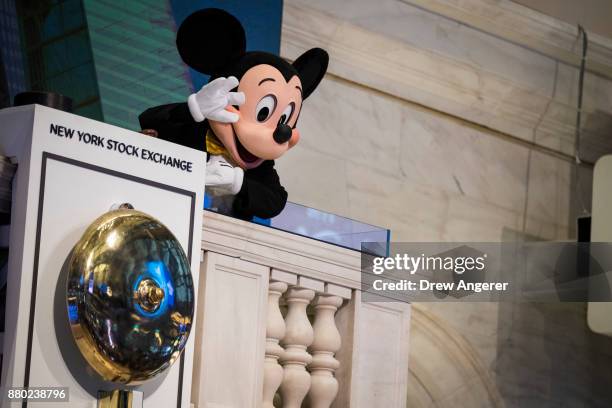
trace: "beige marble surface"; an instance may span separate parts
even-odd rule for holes
[[[535,51],[531,48],[457,22],[414,6],[410,1],[382,0],[374,3],[360,0],[348,3],[344,1],[321,1],[291,0],[285,4],[281,54],[289,58],[295,58],[308,47],[318,46],[328,49],[331,55],[330,72],[351,81],[470,121],[569,155],[574,155],[578,70],[576,66]],[[602,154],[610,151],[609,134],[612,129],[611,78],[587,72],[585,79],[581,158],[591,162]],[[577,39],[566,36],[558,40],[571,49],[579,46]],[[536,42],[538,34],[531,33]],[[554,30],[544,34],[553,36]]]

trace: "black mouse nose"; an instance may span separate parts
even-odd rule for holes
[[[291,127],[285,124],[281,123],[279,123],[276,128],[273,134],[273,138],[278,144],[282,144],[286,142],[290,139],[292,135],[292,131]]]

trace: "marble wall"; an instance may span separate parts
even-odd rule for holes
[[[282,181],[289,192],[290,200],[391,229],[394,241],[459,241],[463,240],[500,241],[504,228],[521,231],[546,239],[567,239],[574,221],[573,209],[572,163],[499,137],[486,131],[396,98],[358,86],[339,78],[327,76],[306,104],[299,123],[302,136],[299,145],[276,162]],[[585,170],[582,184],[584,200],[588,205],[590,170]]]
[[[513,18],[504,18],[509,1],[471,0],[457,4],[452,0],[381,0],[373,3],[365,0],[344,1],[292,0],[285,3],[281,53],[290,58],[295,58],[307,47],[320,46],[328,49],[332,55],[329,72],[356,83],[450,114],[572,157],[574,150],[578,69],[581,44],[574,27],[536,18],[524,17],[525,9],[518,12],[512,8]],[[594,40],[590,36],[583,113],[581,159],[592,162],[603,153],[609,152],[609,136],[612,122],[612,40]],[[462,23],[422,8],[461,10],[456,18],[465,17],[466,22]],[[507,40],[500,36],[498,25],[518,25],[505,28],[521,38]],[[491,33],[472,26],[493,20],[497,25],[487,27],[498,31]],[[541,42],[542,38],[559,40]],[[465,16],[471,11],[477,14]]]
[[[290,59],[304,50],[299,47],[321,45],[331,51],[330,72],[306,103],[299,122],[301,142],[276,164],[292,201],[391,229],[393,241],[500,241],[518,239],[566,240],[574,238],[576,217],[590,210],[592,165],[575,166],[573,161],[575,106],[578,72],[576,67],[412,5],[410,0],[351,1],[295,0],[286,1],[281,52]],[[416,305],[414,316],[427,316],[414,323],[411,339],[412,377],[409,399],[411,406],[542,406],[562,396],[569,406],[601,406],[612,401],[612,380],[605,372],[612,348],[612,340],[588,332],[584,304],[540,306],[504,304],[430,304]],[[588,72],[585,84],[585,120],[581,156],[592,162],[605,153],[612,153],[612,79]],[[415,68],[415,62],[404,59],[424,55],[436,62],[426,66],[440,76],[426,72],[421,80],[401,67]],[[453,338],[454,346],[443,346],[428,328],[434,319],[440,331]],[[474,88],[465,77],[454,77],[458,65],[472,69]],[[458,84],[484,98],[454,97]],[[575,357],[563,373],[565,356],[575,351]],[[439,347],[457,347],[461,352],[446,349],[444,359]],[[466,382],[456,380],[465,372],[471,373]],[[359,44],[363,44],[364,55],[359,55]],[[345,36],[358,35],[359,42]],[[402,79],[394,81],[390,72]],[[454,102],[442,101],[448,95]],[[527,372],[538,372],[537,379]]]
[[[587,29],[592,30],[602,35],[612,38],[612,28],[609,23],[612,13],[612,4],[607,0],[585,0],[578,2],[571,0],[512,0],[518,3],[568,22],[574,24],[581,24]]]

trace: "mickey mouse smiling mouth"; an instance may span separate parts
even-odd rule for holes
[[[248,151],[242,144],[236,135],[234,133],[234,138],[238,154],[243,161],[248,164],[252,164],[261,159]]]

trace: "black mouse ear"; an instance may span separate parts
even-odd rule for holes
[[[295,60],[293,64],[294,67],[298,72],[303,88],[302,92],[303,96],[305,100],[316,88],[322,79],[327,69],[329,57],[327,52],[325,50],[318,48],[314,48],[307,51]]]
[[[244,55],[246,48],[246,39],[244,29],[239,21],[232,15],[223,10],[215,8],[207,8],[195,12],[186,18],[180,26],[177,32],[176,44],[180,55],[184,62],[192,68],[204,74],[222,74],[222,70],[231,62]]]

